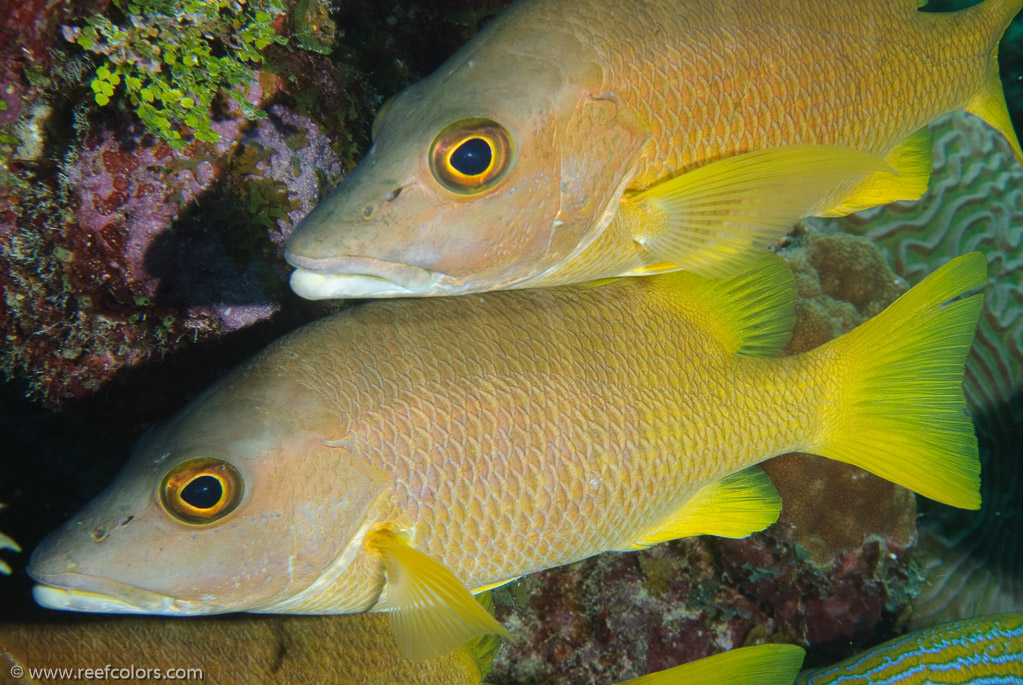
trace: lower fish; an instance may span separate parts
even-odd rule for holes
[[[388,618],[383,613],[352,616],[310,617],[283,616],[210,618],[185,621],[157,617],[87,620],[57,623],[0,624],[0,663],[25,674],[16,682],[28,684],[68,682],[72,673],[89,667],[99,680],[150,680],[169,675],[176,680],[209,681],[222,685],[281,682],[291,685],[330,683],[344,685],[482,685],[491,668],[498,641],[484,638],[436,659],[413,663],[402,657],[389,638]],[[657,683],[685,683],[689,685],[791,685],[805,656],[801,647],[770,644],[741,648],[624,682],[620,685],[653,685]]]
[[[971,252],[941,267],[881,314],[845,335],[804,354],[778,358],[794,323],[795,280],[785,262],[772,254],[739,276],[723,281],[685,272],[548,289],[507,291],[449,299],[377,301],[310,324],[276,342],[143,438],[118,478],[104,492],[39,545],[28,564],[36,600],[46,607],[82,611],[191,615],[238,611],[318,614],[387,611],[402,652],[415,659],[440,654],[482,634],[507,632],[470,597],[526,574],[612,550],[632,550],[699,533],[741,538],[776,521],[782,502],[757,463],[789,451],[804,451],[854,464],[940,502],[967,509],[980,507],[978,449],[961,386],[965,357],[973,338],[987,278],[985,257]]]

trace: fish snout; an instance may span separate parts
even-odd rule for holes
[[[147,591],[85,572],[82,563],[61,544],[61,537],[50,536],[43,541],[32,554],[27,570],[28,575],[38,583],[33,588],[33,596],[37,603],[46,608],[84,612],[154,614],[195,613],[181,610],[178,601],[163,595]]]

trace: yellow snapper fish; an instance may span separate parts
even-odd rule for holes
[[[273,344],[142,439],[130,460],[109,488],[42,542],[29,560],[35,599],[45,607],[82,611],[191,615],[238,611],[318,614],[388,611],[401,650],[416,659],[443,653],[483,633],[507,634],[470,596],[521,576],[611,550],[631,550],[698,533],[743,537],[776,521],[782,502],[756,463],[789,451],[810,452],[857,465],[942,503],[968,508],[980,507],[978,449],[961,387],[964,363],[983,301],[978,293],[954,299],[986,284],[986,260],[974,251],[941,267],[873,320],[805,354],[776,358],[794,325],[794,277],[784,261],[770,253],[750,271],[728,280],[709,279],[687,272],[550,289],[503,291],[461,298],[379,300],[309,324]]]
[[[1023,158],[1005,106],[996,63],[997,42],[1023,0],[991,0],[955,13],[920,12],[914,0],[523,0],[500,15],[438,70],[385,104],[373,126],[374,144],[357,168],[301,223],[290,239],[285,258],[293,265],[292,288],[305,298],[424,296],[576,283],[599,278],[686,269],[717,278],[736,275],[802,217],[843,214],[900,199],[916,199],[926,191],[931,164],[926,124],[951,111],[965,109],[999,129],[1022,162]]]

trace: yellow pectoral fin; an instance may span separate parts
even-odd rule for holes
[[[461,582],[443,565],[425,554],[406,545],[388,531],[378,531],[371,534],[368,544],[383,554],[387,576],[386,589],[392,627],[399,649],[409,660],[418,661],[443,655],[480,636],[494,634],[509,637],[507,630],[477,602]]]
[[[857,180],[890,167],[880,156],[845,147],[825,145],[788,145],[743,154],[712,162],[623,200],[619,213],[636,240],[654,259],[668,261],[683,269],[717,278],[734,276],[744,270],[763,249],[787,233],[800,219],[833,205],[844,187],[851,187]]]
[[[776,521],[781,511],[781,499],[769,478],[759,467],[754,466],[733,474],[703,487],[677,511],[639,539],[630,549],[641,549],[670,540],[705,534],[734,538],[740,538],[764,529]]]
[[[751,683],[762,685],[791,685],[795,680],[804,660],[805,652],[800,646],[784,644],[766,644],[752,647],[743,647],[624,682],[618,685],[745,685]]]
[[[901,200],[914,200],[920,198],[927,190],[933,164],[930,130],[924,127],[902,141],[889,152],[885,160],[892,169],[875,172],[859,183],[833,207],[817,214],[821,216],[842,216],[865,209]]]

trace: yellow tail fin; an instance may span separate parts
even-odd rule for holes
[[[1015,133],[1006,104],[999,72],[997,53],[997,44],[993,42],[993,49],[990,56],[986,76],[978,86],[977,90],[964,109],[982,119],[1005,137],[1017,160],[1023,165],[1023,150]],[[996,31],[992,36],[993,40],[1002,35],[1010,23],[1023,7],[1021,0],[985,0],[978,5],[962,10],[958,14],[976,18],[971,22],[974,26],[987,28],[987,34]]]
[[[874,318],[850,332],[808,353],[823,372],[835,379],[833,393],[823,403],[821,427],[809,451],[858,466],[930,498],[961,508],[976,509],[980,507],[978,447],[962,389],[965,359],[973,339],[982,304],[980,293],[954,299],[987,284],[986,258],[980,253],[972,252],[948,262]]]

